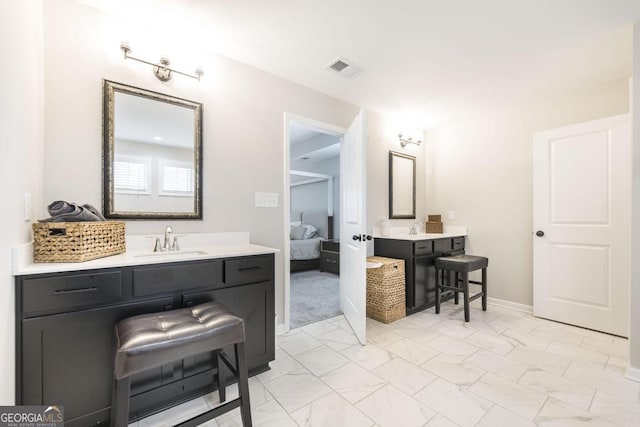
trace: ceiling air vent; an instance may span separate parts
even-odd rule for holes
[[[327,68],[345,77],[353,77],[359,73],[360,69],[352,64],[347,60],[343,58],[338,57],[329,63],[326,67]]]

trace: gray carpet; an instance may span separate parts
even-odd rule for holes
[[[290,274],[290,326],[292,329],[342,314],[340,307],[339,294],[340,290],[339,283],[339,276],[328,272],[321,272],[317,270],[309,270],[311,271],[295,272]]]

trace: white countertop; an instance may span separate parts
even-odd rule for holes
[[[415,235],[409,235],[409,227],[392,227],[383,235],[379,227],[374,227],[374,238],[381,238],[401,240],[408,240],[412,241],[458,237],[464,237],[468,235],[466,226],[444,226],[444,233],[419,233]]]
[[[61,263],[34,263],[32,242],[13,248],[13,275],[17,276],[24,275],[96,269],[187,261],[278,253],[277,249],[249,243],[249,234],[242,232],[236,233],[202,233],[179,236],[181,251],[153,253],[152,248],[156,236],[126,236],[127,251],[125,253],[83,262]]]

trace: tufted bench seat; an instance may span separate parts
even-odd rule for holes
[[[111,426],[119,427],[128,425],[130,381],[132,375],[188,357],[208,352],[215,352],[215,363],[218,369],[218,389],[221,403],[225,400],[225,376],[220,374],[220,359],[238,379],[239,397],[233,400],[184,422],[179,426],[196,426],[240,406],[243,426],[251,426],[251,422],[246,357],[244,345],[245,338],[244,321],[220,304],[212,302],[192,307],[158,313],[139,315],[122,320],[115,326],[116,342],[116,351],[114,365],[114,382],[111,415]],[[232,345],[235,347],[235,367],[231,362],[221,348]]]

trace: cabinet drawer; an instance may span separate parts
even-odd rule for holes
[[[446,253],[450,252],[453,248],[453,239],[451,238],[446,238],[442,239],[438,239],[434,241],[434,251],[437,253]]]
[[[22,310],[24,314],[34,312],[64,309],[71,309],[88,305],[116,301],[122,297],[121,275],[120,271],[110,272],[65,275],[67,276],[30,279],[25,279],[22,288]]]
[[[321,250],[323,251],[327,251],[339,253],[340,251],[340,246],[339,242],[331,240],[327,240],[329,241],[321,241]]]
[[[191,289],[208,286],[213,286],[220,283],[220,261],[208,261],[202,263],[174,264],[162,267],[154,266],[133,269],[132,279],[133,281],[133,296],[141,296],[157,294],[179,290]]]
[[[321,255],[321,261],[325,261],[331,264],[335,264],[339,263],[340,257],[340,253],[326,252]]]
[[[464,249],[465,247],[465,237],[456,237],[454,238],[453,239],[453,250],[457,250]]]
[[[423,241],[420,241],[414,242],[413,247],[413,251],[414,255],[421,255],[433,253],[433,241],[431,240],[427,240]]]
[[[273,276],[273,264],[272,257],[262,256],[255,257],[227,260],[224,261],[224,284],[233,284],[254,283],[262,281],[271,280]]]
[[[332,252],[325,252],[327,251],[321,253],[320,264],[320,270],[323,271],[330,272],[335,274],[339,274],[340,262],[340,254]]]

